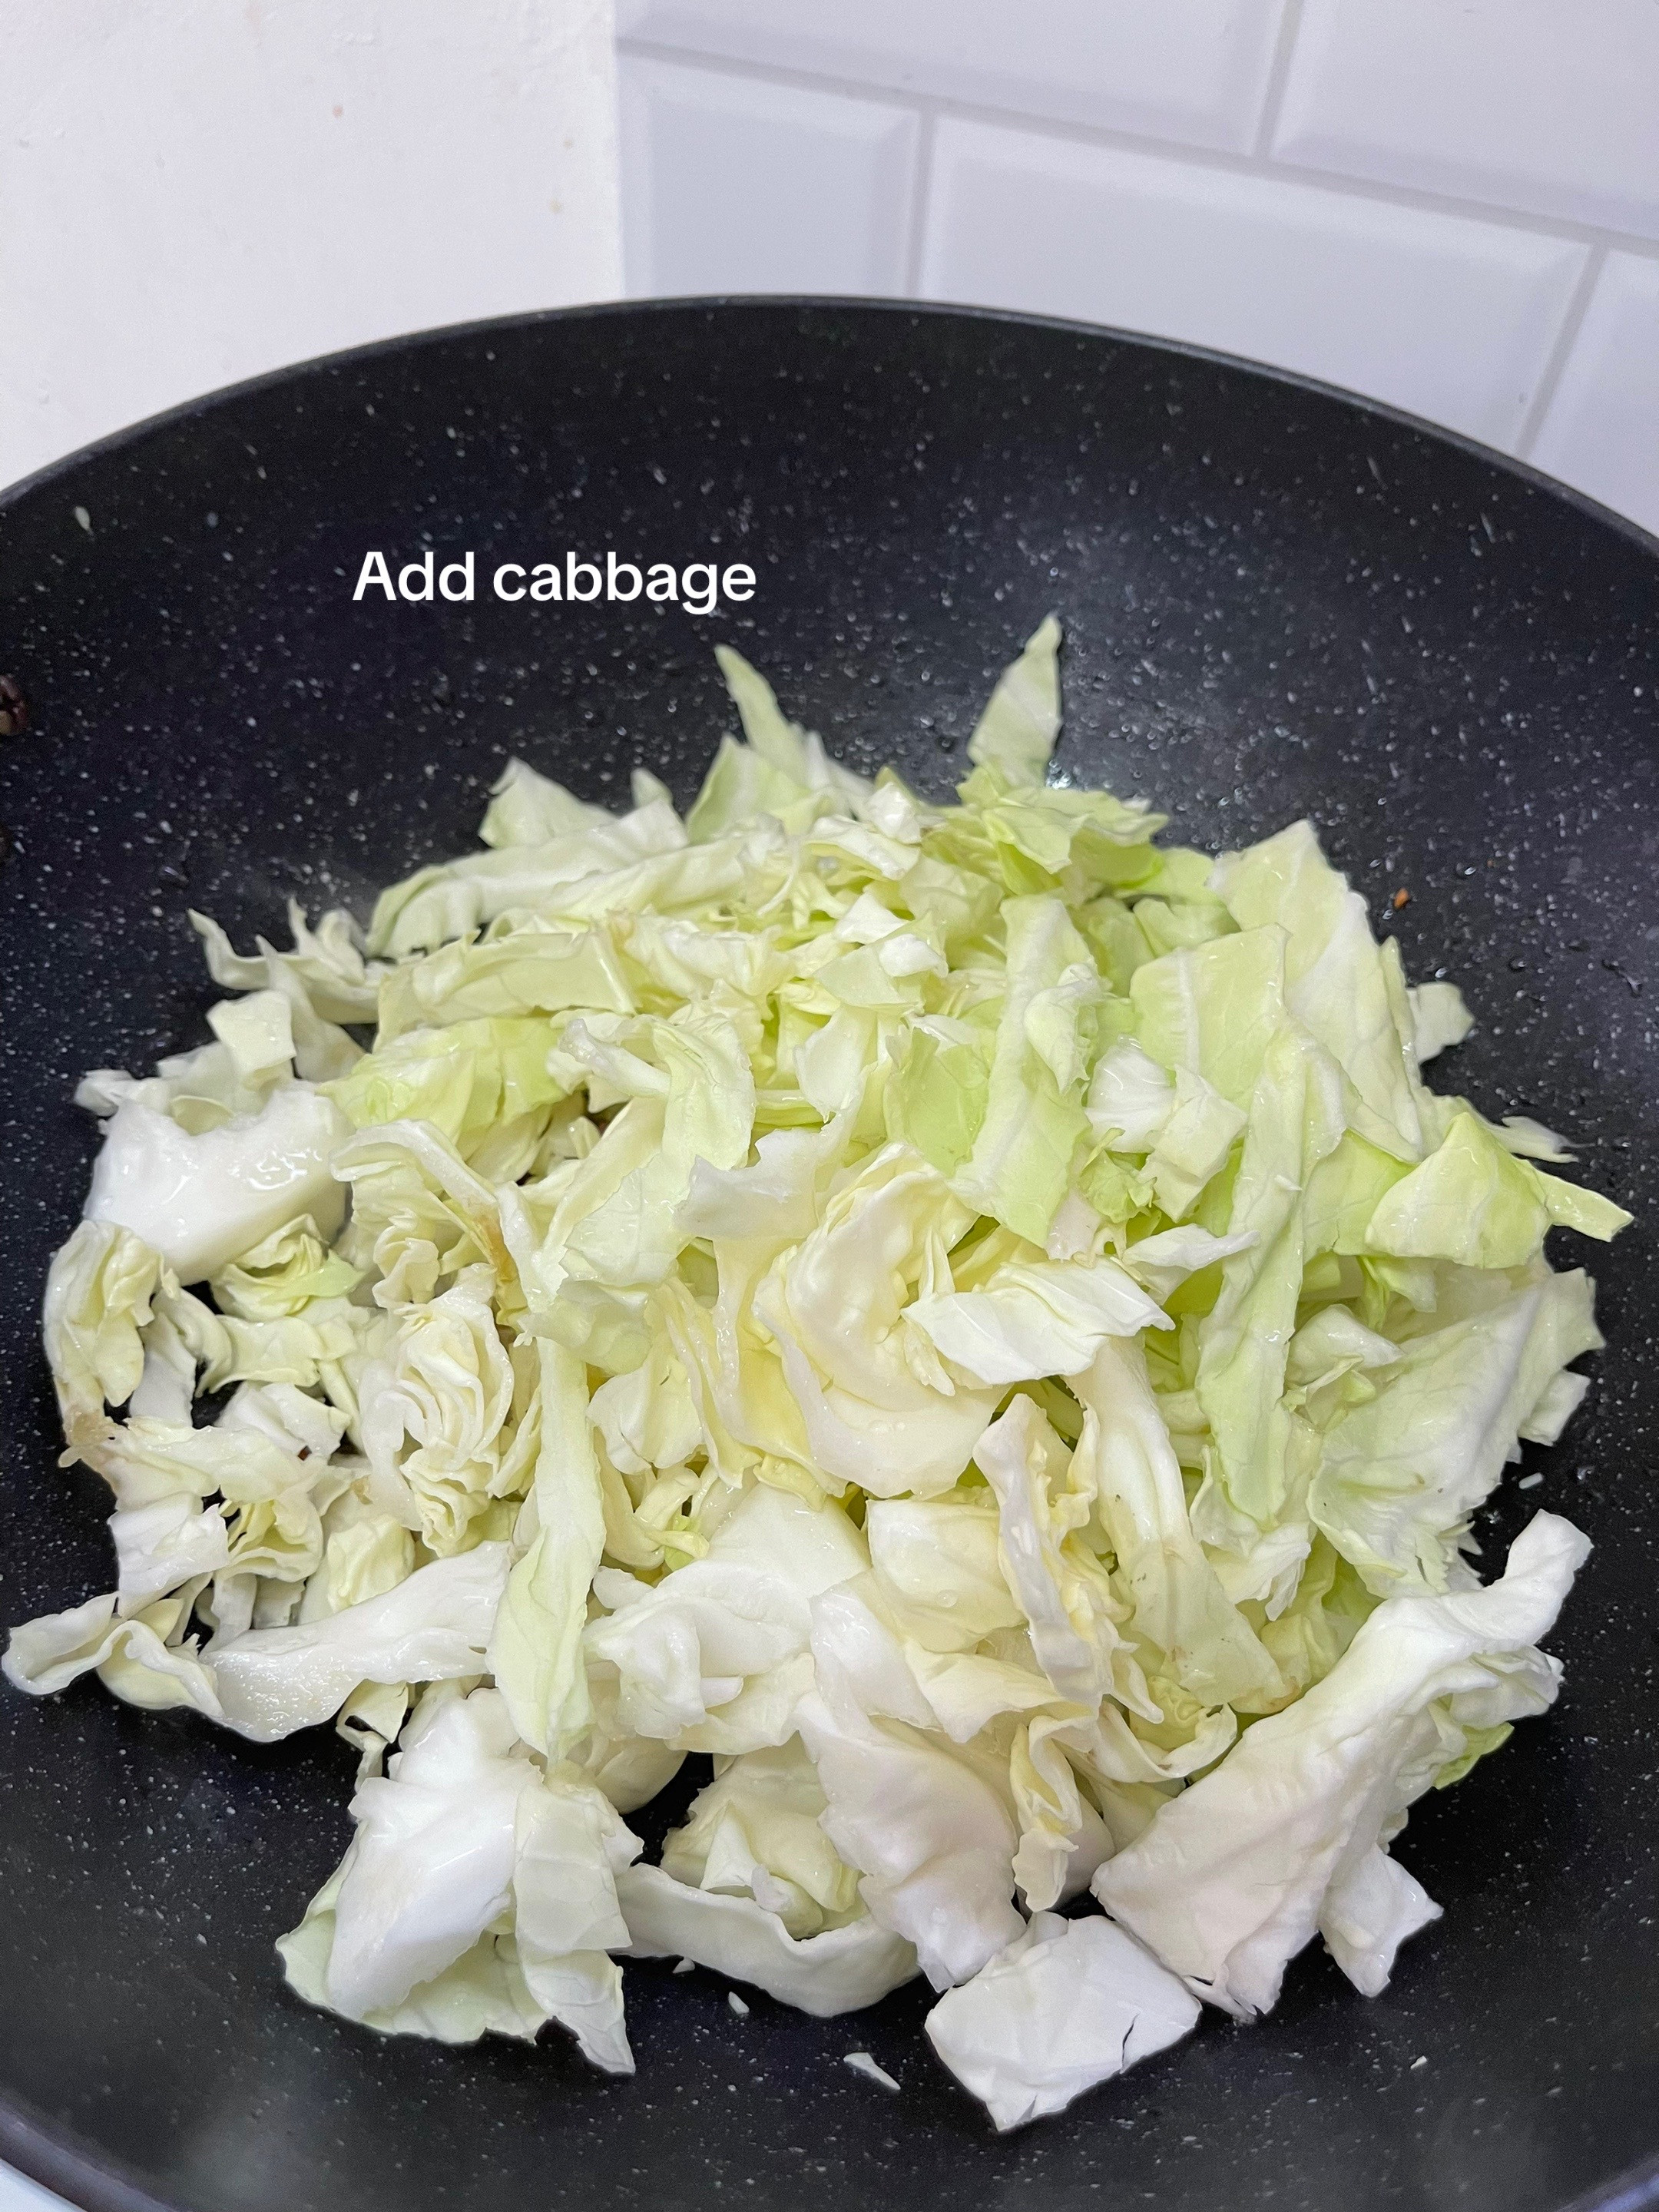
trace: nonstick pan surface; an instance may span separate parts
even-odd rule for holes
[[[709,648],[730,637],[842,757],[945,792],[993,675],[1050,607],[1066,625],[1065,769],[1166,805],[1182,838],[1224,848],[1310,813],[1418,977],[1456,976],[1480,1026],[1436,1075],[1494,1115],[1525,1110],[1577,1139],[1583,1176],[1638,1214],[1614,1249],[1592,1252],[1608,1342],[1582,1414],[1481,1526],[1492,1557],[1536,1505],[1570,1512],[1597,1544],[1553,1643],[1568,1669],[1556,1711],[1413,1815],[1400,1855],[1446,1909],[1368,2003],[1316,1948],[1293,1967],[1278,2013],[1253,2028],[1208,2016],[1196,2036],[1042,2125],[1000,2142],[919,2039],[928,1993],[913,1986],[869,2014],[820,2024],[759,1996],[739,2020],[714,1976],[628,1969],[635,2080],[595,2075],[551,2033],[535,2048],[387,2041],[297,2002],[271,1951],[347,1841],[351,1754],[326,1731],[264,1750],[174,1714],[146,1717],[87,1684],[53,1701],[0,1694],[0,2151],[85,2205],[240,2212],[862,2207],[1524,2212],[1659,2201],[1632,2173],[1659,2152],[1659,1942],[1654,1151],[1659,1120],[1659,547],[1522,471],[1383,412],[1236,364],[1076,328],[904,307],[769,302],[618,307],[423,337],[274,377],[112,441],[0,501],[0,668],[24,689],[33,726],[2,747],[0,1160],[0,1618],[9,1624],[110,1586],[101,1486],[62,1471],[35,1316],[48,1256],[76,1218],[94,1138],[69,1095],[87,1066],[139,1064],[199,1039],[211,996],[183,909],[205,908],[243,945],[297,896],[314,911],[471,842],[487,786],[512,752],[611,802],[644,762],[689,797],[729,714]],[[610,549],[626,560],[745,562],[759,580],[748,605],[705,618],[640,605],[502,605],[486,594],[494,564]],[[474,604],[352,602],[364,551],[409,560],[477,553]],[[901,2081],[895,2096],[840,2063],[862,2047]]]

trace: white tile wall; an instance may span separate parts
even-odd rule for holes
[[[611,17],[609,0],[281,0],[197,7],[170,0],[0,0],[0,78],[6,110],[0,204],[0,290],[7,333],[0,351],[0,486],[91,438],[223,384],[306,356],[439,323],[615,295],[621,284]]]
[[[1062,142],[951,119],[939,125],[920,289],[924,296],[1067,314],[1186,340],[1279,364],[1381,398],[1498,445],[1517,435],[1589,249],[1577,243],[1316,189],[1279,179],[1193,166],[1135,151]]]
[[[1659,5],[1650,0],[1305,0],[1273,147],[1279,157],[1399,185],[1477,198],[1507,208],[1659,237]]]
[[[1607,258],[1533,448],[1532,457],[1540,467],[1578,485],[1615,509],[1645,519],[1659,531],[1659,258],[1616,252]]]
[[[623,169],[626,283],[636,295],[732,288],[906,294],[1038,310],[1188,338],[1328,379],[1445,422],[1538,463],[1659,531],[1659,0],[616,0],[626,99]]]
[[[624,56],[620,66],[627,282],[635,294],[805,291],[884,295],[904,291],[906,246],[920,128],[915,114],[902,106]]]
[[[873,86],[1242,151],[1253,145],[1285,0],[1046,0],[1046,4],[966,5],[960,0],[617,0],[618,35],[709,56],[813,72]]]
[[[71,2212],[66,2201],[9,2169],[0,2168],[0,2212]]]

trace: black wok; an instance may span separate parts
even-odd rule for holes
[[[818,2024],[762,1998],[739,2020],[711,1976],[629,1969],[635,2081],[592,2075],[554,2034],[532,2049],[389,2042],[304,2008],[283,1988],[271,1947],[343,1849],[351,1755],[325,1733],[271,1749],[116,1705],[90,1684],[52,1702],[0,1695],[0,2153],[86,2206],[248,2212],[428,2212],[428,2208],[956,2207],[1425,2208],[1510,2212],[1659,2203],[1659,2180],[1613,2185],[1659,2153],[1659,1928],[1654,1192],[1659,986],[1659,546],[1522,471],[1381,410],[1229,362],[1077,329],[904,307],[769,303],[619,307],[423,337],[270,378],[106,443],[0,501],[0,669],[22,687],[33,726],[0,749],[3,1098],[0,1619],[10,1623],[110,1585],[100,1485],[62,1472],[34,1320],[47,1256],[76,1218],[94,1139],[69,1093],[86,1066],[139,1064],[198,1037],[210,995],[182,909],[204,907],[245,942],[296,895],[315,910],[471,842],[486,786],[514,750],[604,799],[643,761],[688,795],[727,716],[709,647],[731,636],[843,757],[945,789],[993,674],[1051,606],[1067,627],[1066,766],[1166,803],[1184,837],[1222,847],[1310,812],[1416,974],[1461,978],[1481,1024],[1446,1076],[1492,1114],[1524,1109],[1577,1135],[1585,1178],[1638,1212],[1638,1226],[1594,1260],[1609,1343],[1581,1417],[1482,1525],[1495,1550],[1538,1504],[1570,1511],[1598,1545],[1554,1640],[1569,1673],[1555,1712],[1413,1814],[1401,1856],[1446,1908],[1372,2003],[1310,1952],[1264,2025],[1207,2021],[1197,2036],[1040,2127],[1000,2142],[918,2041],[925,1992]],[[626,605],[503,605],[486,594],[494,563],[612,549],[623,558],[750,564],[754,599],[714,617]],[[477,550],[473,604],[352,602],[365,550],[405,561]],[[840,2063],[863,2046],[902,2081],[896,2097]]]

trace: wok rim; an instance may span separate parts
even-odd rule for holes
[[[155,434],[187,425],[236,402],[330,374],[375,364],[444,342],[510,335],[548,326],[701,313],[711,318],[752,310],[857,313],[898,320],[940,320],[1099,340],[1142,352],[1236,372],[1321,398],[1449,447],[1563,503],[1659,562],[1659,534],[1531,464],[1460,432],[1381,400],[1285,368],[1194,343],[1085,320],[971,304],[854,295],[782,293],[694,295],[613,300],[515,312],[407,332],[297,361],[213,389],[127,424],[46,464],[0,491],[0,525],[13,508],[70,479],[82,465],[137,447]],[[0,2087],[0,2157],[14,2170],[86,2212],[178,2212],[177,2206],[152,2194],[129,2168],[3,2087]],[[1563,2206],[1560,2212],[1654,2212],[1659,2206],[1659,2151]]]
[[[158,432],[183,425],[217,407],[325,372],[368,365],[436,343],[593,320],[643,319],[659,314],[757,309],[848,311],[914,319],[941,319],[1091,338],[1249,375],[1343,405],[1437,442],[1509,474],[1530,489],[1559,498],[1589,519],[1609,527],[1642,550],[1659,559],[1659,533],[1533,464],[1453,428],[1371,396],[1275,364],[1182,340],[1106,324],[967,303],[836,295],[780,293],[690,295],[595,301],[560,307],[526,310],[431,327],[301,359],[208,391],[106,434],[41,466],[0,491],[0,520],[12,507],[88,461],[104,459]]]

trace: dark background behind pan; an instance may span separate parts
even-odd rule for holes
[[[1610,1346],[1568,1437],[1482,1524],[1494,1555],[1534,1505],[1569,1511],[1598,1544],[1556,1637],[1568,1684],[1555,1713],[1413,1815],[1401,1854],[1447,1909],[1370,2004],[1316,1950],[1293,1966],[1279,2012],[1254,2029],[1207,2017],[1198,2036],[1033,2130],[999,2142],[918,2039],[925,1992],[817,2024],[759,1996],[739,2021],[714,1976],[629,1969],[635,2081],[589,2073],[551,2031],[535,2049],[386,2042],[295,2002],[270,1950],[345,1843],[351,1756],[325,1733],[268,1750],[81,1688],[52,1702],[0,1695],[0,2150],[86,2204],[246,2212],[428,2212],[431,2207],[993,2206],[1552,2212],[1659,2152],[1656,1623],[1654,1249],[1659,568],[1653,544],[1518,471],[1384,413],[1230,363],[1079,330],[908,308],[768,303],[597,310],[417,339],[271,379],[108,443],[0,502],[0,664],[27,691],[34,726],[0,751],[3,1097],[0,1615],[8,1624],[110,1585],[100,1486],[61,1473],[35,1316],[47,1256],[76,1218],[94,1138],[68,1096],[86,1066],[138,1064],[200,1037],[208,989],[182,909],[205,907],[243,944],[297,895],[314,911],[471,842],[488,784],[512,750],[611,802],[643,761],[688,797],[729,714],[709,647],[732,638],[842,757],[946,790],[992,676],[1049,607],[1066,623],[1065,768],[1166,804],[1179,836],[1224,847],[1309,812],[1418,977],[1460,978],[1480,1027],[1437,1077],[1493,1113],[1529,1110],[1580,1140],[1583,1176],[1644,1217],[1595,1267]],[[642,607],[352,604],[364,550],[406,562],[428,546],[494,562],[579,554],[750,562],[760,582],[749,607],[705,620]],[[894,2097],[839,2063],[863,2046],[901,2080]]]

